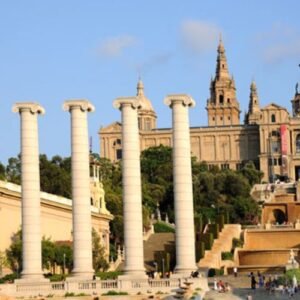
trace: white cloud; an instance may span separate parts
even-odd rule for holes
[[[282,62],[284,60],[300,56],[300,34],[299,30],[282,23],[275,23],[268,31],[262,32],[258,35],[256,40],[258,44],[263,59],[266,63],[270,64]]]
[[[218,37],[222,31],[218,26],[212,23],[201,21],[192,20],[188,20],[181,23],[180,33],[181,39],[184,46],[194,54],[201,54],[205,52],[215,48],[218,41]]]
[[[108,38],[102,42],[99,48],[99,51],[100,55],[107,57],[113,57],[120,56],[124,50],[125,49],[135,45],[137,41],[135,37],[128,35],[124,35],[120,36]]]
[[[295,41],[291,41],[288,43],[283,42],[281,43],[277,43],[273,45],[271,45],[264,49],[263,54],[263,58],[265,62],[270,63],[277,63],[290,58],[300,57],[300,40],[293,40]]]

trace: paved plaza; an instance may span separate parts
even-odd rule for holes
[[[213,286],[213,278],[209,278],[209,284],[210,290],[205,296],[204,300],[212,300],[219,299],[230,300],[247,299],[248,294],[252,295],[252,300],[283,299],[300,299],[300,293],[295,294],[293,297],[289,297],[287,294],[283,294],[280,292],[276,292],[271,294],[263,288],[263,289],[258,288],[255,290],[250,290],[250,278],[246,275],[241,275],[236,278],[232,276],[228,276],[216,277],[218,281],[218,279],[222,279],[223,282],[228,282],[231,288],[232,288],[231,292],[221,293],[212,290]]]

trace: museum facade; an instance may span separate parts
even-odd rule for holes
[[[285,179],[290,178],[296,180],[300,179],[300,93],[297,85],[294,97],[292,101],[292,116],[287,109],[272,102],[264,107],[260,106],[258,94],[255,82],[251,82],[249,105],[243,124],[240,123],[240,115],[239,102],[236,96],[236,90],[234,78],[230,75],[223,43],[220,39],[218,51],[215,77],[210,82],[210,97],[207,101],[206,107],[208,119],[208,127],[190,127],[191,155],[196,157],[198,161],[205,161],[210,166],[216,165],[221,169],[230,169],[237,170],[242,168],[245,163],[252,161],[264,174],[264,181],[273,181],[277,178]],[[137,99],[141,106],[139,110],[138,119],[141,151],[151,147],[163,145],[172,147],[172,132],[170,128],[157,128],[156,122],[157,116],[149,99],[145,96],[143,83],[140,79],[137,85]],[[116,162],[122,158],[121,122],[115,122],[99,130],[100,146],[100,156]]]

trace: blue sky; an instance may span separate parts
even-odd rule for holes
[[[207,126],[205,104],[209,94],[209,81],[215,70],[217,45],[220,33],[223,38],[230,72],[235,78],[238,98],[242,112],[240,121],[248,107],[250,81],[255,78],[262,107],[273,101],[291,111],[291,100],[294,95],[296,82],[300,80],[300,0],[262,0],[240,1],[236,0],[184,1],[180,0],[126,1],[77,0],[7,1],[1,0],[0,8],[0,161],[6,165],[8,158],[19,154],[19,116],[11,112],[11,108],[16,101],[38,101],[46,110],[46,114],[39,118],[40,153],[45,153],[50,157],[56,154],[70,156],[70,121],[68,113],[62,111],[62,103],[69,98],[87,98],[95,105],[96,111],[89,115],[89,132],[93,139],[93,152],[99,152],[98,129],[120,119],[120,112],[112,108],[112,102],[116,97],[135,95],[139,73],[144,83],[146,94],[153,104],[158,116],[158,127],[171,127],[171,111],[163,103],[163,98],[169,93],[188,93],[196,100],[196,107],[190,111],[191,126]]]

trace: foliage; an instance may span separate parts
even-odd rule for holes
[[[6,255],[8,264],[10,268],[13,272],[18,273],[22,270],[22,233],[20,229],[19,231],[13,234],[11,238],[11,244],[7,250],[6,251]]]
[[[128,293],[126,292],[122,292],[111,290],[106,293],[103,293],[102,296],[109,296],[124,295],[128,295]]]
[[[65,267],[64,266],[69,270],[71,270],[73,266],[73,253],[71,244],[69,242],[65,241],[66,242],[56,242],[55,245],[55,256],[54,260],[56,265],[60,266],[63,270],[64,274],[67,271],[63,269]]]
[[[5,167],[0,161],[0,180],[5,180],[6,178],[6,172]]]
[[[16,273],[12,273],[10,274],[9,274],[1,278],[0,279],[0,284],[9,282],[13,282],[14,280],[18,278],[18,274]]]
[[[208,277],[220,276],[224,275],[224,269],[220,269],[210,268],[208,271]]]
[[[10,158],[9,158],[7,167],[6,168],[6,177],[7,181],[17,184],[20,184],[21,182],[21,165],[20,156],[19,154],[17,158],[12,157]]]
[[[68,269],[72,269],[73,259],[72,250],[71,246],[65,243],[54,243],[48,238],[43,237],[41,245],[42,251],[42,262],[43,268],[49,269],[53,268],[55,264],[64,267],[64,257],[65,259],[65,264]],[[12,241],[9,247],[6,251],[7,262],[9,266],[13,271],[13,272],[20,273],[22,269],[22,232],[20,229],[18,232],[14,233],[11,239]]]
[[[244,242],[243,241],[243,240],[237,238],[233,238],[232,241],[232,248],[234,249],[238,247],[240,248],[243,247]]]
[[[52,282],[56,282],[63,281],[65,279],[65,275],[63,274],[52,274],[50,273],[45,276],[45,277],[49,279]]]
[[[293,277],[296,276],[297,282],[300,282],[300,269],[291,269],[287,271],[286,272],[282,277],[281,275],[278,279],[281,285],[282,284],[292,284]]]
[[[93,267],[96,272],[100,270],[105,271],[108,269],[109,265],[105,257],[105,250],[103,246],[101,245],[101,241],[100,236],[97,231],[93,228],[92,231],[92,247],[93,263]]]
[[[123,273],[119,271],[115,271],[113,272],[96,272],[96,277],[100,277],[101,280],[109,280],[116,279],[118,276],[123,274]]]
[[[158,222],[154,223],[154,232],[156,233],[173,232],[174,234],[175,230],[175,229],[166,223],[164,222]]]
[[[5,253],[5,252],[0,251],[0,277],[2,274],[3,267],[9,266],[8,265],[7,259]]]
[[[63,158],[57,155],[50,160],[48,160],[46,155],[40,155],[40,172],[41,190],[50,193],[57,195],[63,196],[71,199],[71,157]]]
[[[222,260],[233,260],[233,253],[231,252],[222,252],[221,254]]]

